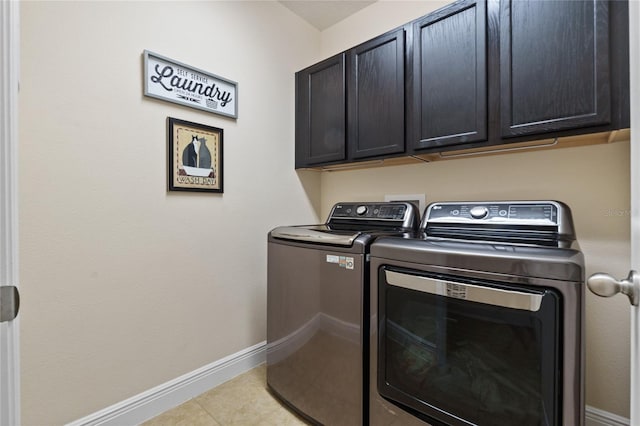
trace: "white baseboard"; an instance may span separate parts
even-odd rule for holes
[[[66,426],[112,426],[137,425],[185,402],[265,362],[266,354],[266,342],[262,342],[217,361],[116,404],[68,424]]]
[[[217,361],[116,404],[68,424],[65,426],[112,426],[137,425],[185,402],[263,363],[266,357],[266,342],[262,342]],[[626,418],[587,405],[585,417],[585,426],[630,426],[630,420]]]
[[[612,413],[607,412],[587,405],[585,415],[585,426],[630,426],[630,419],[622,417]]]

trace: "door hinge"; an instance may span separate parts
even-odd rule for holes
[[[0,286],[0,323],[14,320],[18,314],[20,303],[20,297],[19,292],[17,287],[13,286]]]

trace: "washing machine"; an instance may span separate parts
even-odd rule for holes
[[[558,201],[486,201],[433,203],[425,211],[420,227],[420,237],[411,239],[385,237],[375,240],[370,249],[372,336],[370,340],[370,425],[554,425],[584,426],[584,259],[577,243],[570,207]]]
[[[365,203],[346,202],[334,205],[325,224],[276,227],[268,235],[267,342],[267,386],[273,394],[310,422],[317,424],[350,426],[368,424],[368,376],[369,300],[369,249],[373,241],[383,236],[412,237],[416,231],[419,223],[419,214],[416,206],[406,202]]]

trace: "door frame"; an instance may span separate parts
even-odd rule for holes
[[[18,113],[20,24],[19,11],[20,1],[1,0],[0,5],[0,155],[0,285],[9,285],[18,286],[18,189],[17,183],[18,153]],[[0,324],[0,426],[20,425],[20,410],[19,318]]]
[[[630,116],[631,126],[630,149],[630,188],[631,226],[630,234],[631,254],[631,268],[640,272],[640,134],[633,131],[640,128],[640,80],[637,76],[640,72],[640,29],[637,25],[640,20],[640,3],[633,1],[629,1],[630,66]],[[630,399],[630,425],[640,424],[640,308],[632,306],[630,317]]]

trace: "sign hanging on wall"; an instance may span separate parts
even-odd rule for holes
[[[230,117],[237,118],[238,105],[237,100],[237,83],[232,81],[145,50],[144,55],[144,95],[155,98]]]

